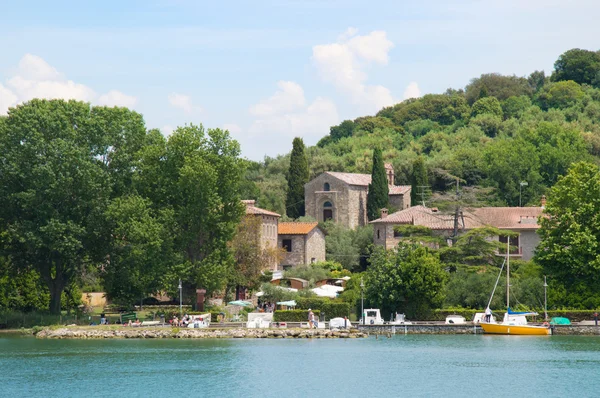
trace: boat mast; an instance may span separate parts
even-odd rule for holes
[[[510,305],[510,275],[509,277],[510,271],[510,255],[509,251],[510,245],[510,235],[507,239],[507,262],[506,260],[507,266],[507,275],[506,279],[507,297],[507,312]]]

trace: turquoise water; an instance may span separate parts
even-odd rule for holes
[[[29,337],[0,337],[0,397],[79,397],[83,396],[116,397],[160,396],[165,397],[347,397],[360,395],[370,397],[414,396],[419,397],[442,396],[522,397],[529,396],[552,397],[600,397],[600,338],[559,336],[546,337],[459,335],[401,335],[388,338],[317,340],[232,340],[39,340]]]

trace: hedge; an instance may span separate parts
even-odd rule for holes
[[[351,305],[348,303],[339,301],[335,301],[328,298],[298,298],[296,300],[298,309],[302,309],[307,310],[307,309],[318,310],[328,319],[339,317],[349,317],[351,310]]]
[[[483,313],[485,309],[439,309],[434,311],[429,319],[423,319],[430,321],[444,321],[448,315],[462,315],[465,319],[469,321],[473,319],[476,313]],[[565,317],[574,322],[578,322],[584,320],[593,320],[596,310],[548,310],[548,318],[559,317]],[[494,316],[499,320],[502,319],[506,311],[493,311]],[[531,318],[532,320],[543,321],[544,317],[543,311],[538,311],[539,315]]]
[[[308,310],[277,310],[274,312],[274,316],[273,320],[276,322],[308,322]],[[320,315],[320,310],[313,310],[314,316],[315,314],[315,319],[318,319]]]

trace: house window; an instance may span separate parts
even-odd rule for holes
[[[292,240],[290,239],[283,239],[282,242],[282,248],[285,248],[287,252],[292,252]]]
[[[398,231],[394,229],[394,237],[399,238],[397,237],[402,237],[402,236],[401,232]]]
[[[326,191],[330,191],[330,184],[328,183],[324,183],[324,189],[322,190]]]
[[[510,253],[513,254],[518,254],[520,250],[519,241],[519,236],[514,236],[516,237],[510,237]],[[505,244],[509,241],[507,236],[499,236],[499,242]],[[505,253],[505,250],[500,250],[500,253]]]
[[[311,264],[312,264],[316,263],[316,258],[311,258]]]
[[[333,206],[331,202],[328,201],[323,204],[323,221],[332,220],[333,218]]]
[[[380,239],[380,231],[378,228],[377,233],[377,239]]]

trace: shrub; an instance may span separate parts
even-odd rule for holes
[[[306,310],[309,308],[313,310],[318,310],[325,315],[326,319],[329,319],[339,317],[345,317],[350,315],[351,305],[345,302],[337,302],[327,298],[297,298],[298,309]]]
[[[276,322],[308,322],[308,310],[277,310],[274,312],[274,316],[273,320]],[[320,310],[313,310],[316,319],[320,316]]]

